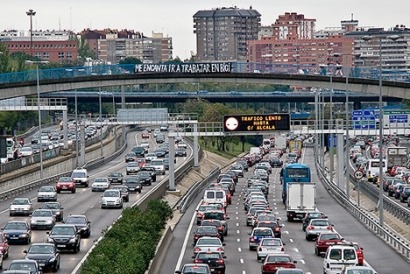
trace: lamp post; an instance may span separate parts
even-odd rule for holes
[[[100,150],[101,158],[103,155],[103,133],[102,116],[102,108],[101,87],[99,90],[99,113],[100,131]]]
[[[77,94],[77,90],[75,90],[75,123],[76,135],[75,133],[76,154],[76,167],[78,167],[79,161],[78,162],[79,148],[78,131],[78,125],[79,127],[78,118],[78,109]]]
[[[38,112],[39,132],[40,136],[39,140],[40,150],[40,179],[42,179],[44,174],[43,173],[43,150],[41,134],[42,132],[42,124],[41,113],[41,109],[40,104],[41,106],[40,97],[40,91],[39,72],[39,64],[45,64],[49,62],[47,61],[33,61],[27,60],[26,63],[29,64],[35,64],[36,66],[36,77],[37,97],[37,101],[38,109],[37,107]]]
[[[382,227],[384,224],[384,203],[383,199],[384,195],[383,190],[383,166],[384,168],[383,159],[383,111],[382,88],[382,41],[383,37],[381,32],[379,38],[379,183],[379,199],[378,203],[379,215],[379,222]],[[401,38],[397,35],[393,35],[385,37],[393,41],[399,40],[397,39]],[[371,40],[375,37],[368,35],[366,35],[361,38],[366,42]]]
[[[30,10],[26,12],[27,16],[30,16],[30,54],[33,58],[33,41],[32,26],[33,28],[32,23],[32,17],[35,16],[36,12],[32,9],[28,9]]]

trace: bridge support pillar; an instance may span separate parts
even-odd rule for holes
[[[357,110],[361,109],[361,102],[354,102],[353,105],[353,110]]]
[[[345,187],[344,172],[344,166],[348,164],[346,163],[345,162],[346,158],[344,152],[344,135],[338,133],[337,136],[337,148],[336,146],[337,152],[337,186],[344,191]]]
[[[175,156],[175,143],[174,136],[170,136],[168,137],[169,151],[169,177],[168,190],[171,191],[175,191],[175,166],[174,162]]]
[[[63,126],[63,134],[64,150],[67,150],[68,148],[68,125],[67,110],[63,110],[63,122],[62,120]]]
[[[125,86],[123,85],[121,85],[121,108],[124,109],[125,109],[126,106],[125,101]],[[122,135],[123,143],[126,143],[126,130],[125,125],[122,125]]]
[[[80,167],[84,166],[85,162],[85,125],[82,123],[81,122],[80,129],[80,150],[78,162],[78,167]]]
[[[196,123],[195,122],[193,126],[194,128],[194,145],[193,149],[194,159],[194,167],[198,167],[199,165],[198,145],[198,124]]]

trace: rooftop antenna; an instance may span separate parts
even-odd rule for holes
[[[353,13],[351,13],[351,21],[353,21],[354,20],[353,15]]]

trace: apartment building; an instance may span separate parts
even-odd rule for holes
[[[261,14],[251,7],[248,9],[240,9],[236,7],[226,7],[209,10],[200,10],[193,15],[194,27],[194,33],[196,34],[197,56],[198,61],[213,61],[218,60],[225,61],[229,60],[236,61],[246,60],[247,56],[247,45],[248,41],[254,40],[258,39],[258,34],[260,26]]]

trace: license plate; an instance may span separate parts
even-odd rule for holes
[[[65,247],[65,245],[57,245],[57,247]]]
[[[67,189],[67,187],[65,186],[63,186],[62,189]]]
[[[215,269],[211,269],[211,271],[215,271]]]
[[[39,266],[45,266],[45,263],[39,263]]]
[[[10,239],[14,239],[14,240],[19,238],[17,237],[10,237]]]

